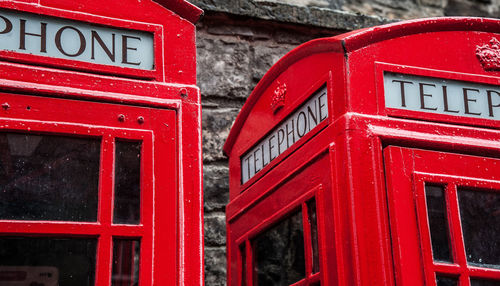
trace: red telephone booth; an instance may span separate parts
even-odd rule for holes
[[[184,1],[150,1],[112,0],[106,1],[18,0],[0,2],[0,285],[4,286],[171,285],[203,285],[203,267],[201,168],[201,111],[199,93],[196,83],[195,23],[202,11]]]
[[[224,148],[230,159],[230,202],[227,208],[228,262],[228,285],[500,285],[500,69],[500,20],[473,18],[439,18],[403,22],[356,31],[339,36],[311,41],[291,51],[272,67],[253,91],[235,122]]]

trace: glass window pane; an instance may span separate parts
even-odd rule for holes
[[[17,220],[97,221],[97,210],[99,175],[100,147],[100,140],[95,138],[77,138],[48,135],[34,135],[10,133],[0,133],[0,219]]]
[[[256,276],[257,283],[261,286],[266,285],[289,285],[305,278],[304,238],[303,236],[302,213],[299,211],[288,217],[258,236],[254,242],[254,269]]]
[[[52,238],[30,237],[0,237],[0,285],[8,285],[5,280],[13,277],[22,285],[47,285],[70,286],[89,286],[94,285],[96,261],[96,255],[97,239],[83,238]]]
[[[500,268],[500,193],[496,192],[491,192],[461,188],[458,188],[458,195],[461,221],[466,252],[468,262],[486,267]]]
[[[320,271],[319,258],[318,232],[316,204],[315,199],[311,199],[307,204],[308,211],[308,215],[311,231],[312,253],[313,262],[312,265],[312,273],[316,273]]]
[[[440,275],[436,275],[436,282],[437,286],[457,286],[458,284],[458,278],[452,277],[442,276]]]
[[[117,239],[113,239],[113,263],[112,286],[137,286],[139,279],[139,272],[140,244],[139,240]]]
[[[242,266],[240,270],[241,272],[241,281],[240,285],[242,286],[246,286],[247,285],[246,280],[247,265],[246,260],[246,244],[245,242],[240,246],[240,250],[241,264]]]
[[[115,148],[116,152],[115,175],[114,213],[114,217],[113,222],[116,224],[140,224],[140,196],[141,162],[141,142],[134,142],[117,140]]]
[[[488,280],[470,278],[471,286],[496,286],[500,285],[500,280]]]
[[[451,262],[452,260],[450,249],[450,243],[447,218],[444,186],[426,185],[425,190],[427,210],[432,247],[434,260],[447,262]]]

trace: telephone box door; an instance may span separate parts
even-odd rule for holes
[[[500,231],[500,159],[396,147],[391,146],[384,150],[393,251],[395,261],[397,285],[500,285],[500,248],[498,247]]]
[[[155,224],[164,229],[175,229],[176,202],[174,197],[167,197],[176,190],[176,114],[174,110],[54,98],[39,96],[0,93],[4,107],[0,111],[0,286],[30,285],[100,285],[152,285],[154,267],[160,265],[175,265],[175,249],[175,233],[169,236],[154,228]],[[156,277],[157,285],[175,285],[175,267],[165,267],[161,277]],[[162,202],[163,211],[155,214],[155,197]],[[163,244],[155,243],[154,237],[161,233],[164,239]],[[159,175],[153,180],[155,173]]]

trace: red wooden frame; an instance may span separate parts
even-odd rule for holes
[[[383,85],[383,71],[496,85],[500,82],[500,70],[484,70],[477,56],[477,47],[487,44],[494,38],[499,39],[500,21],[492,19],[464,18],[438,18],[402,22],[356,31],[331,38],[314,40],[298,47],[286,55],[272,67],[255,88],[236,120],[223,149],[229,157],[230,183],[230,202],[226,208],[228,244],[228,285],[238,285],[241,275],[232,263],[241,258],[237,253],[244,240],[248,267],[251,243],[242,236],[258,224],[283,211],[285,202],[294,201],[309,183],[321,183],[324,187],[325,206],[321,213],[325,231],[321,231],[322,245],[322,285],[425,285],[424,260],[421,250],[426,247],[419,238],[420,229],[414,194],[410,191],[402,195],[387,166],[404,173],[404,189],[412,190],[409,160],[396,160],[400,153],[394,152],[393,157],[386,155],[389,145],[479,156],[500,158],[500,138],[499,123],[493,120],[435,114],[386,108]],[[298,102],[310,87],[324,79],[328,74],[329,123],[312,136],[297,144],[245,184],[241,184],[240,157],[283,120],[287,112],[273,114],[268,105],[278,83],[286,84],[293,102]],[[497,272],[480,272],[474,267],[468,267],[469,275],[476,277],[492,277]],[[481,175],[472,177],[488,179]]]
[[[107,286],[111,281],[112,237],[141,239],[140,285],[203,285],[203,225],[201,135],[201,112],[200,93],[196,83],[195,21],[201,16],[202,11],[184,0],[174,1],[135,1],[111,0],[104,3],[98,0],[78,1],[52,0],[0,0],[0,8],[73,20],[102,26],[136,30],[154,33],[155,70],[148,71],[93,64],[4,51],[0,51],[0,123],[0,129],[80,136],[102,137],[99,197],[107,200],[99,200],[98,211],[99,222],[84,223],[40,221],[1,221],[1,235],[41,235],[99,237],[97,251],[96,286]],[[141,194],[141,225],[112,225],[113,168],[114,160],[112,138],[143,139],[141,187],[147,191]]]
[[[88,125],[71,122],[74,115],[88,121],[100,117],[101,112],[110,108],[106,104],[90,103],[76,101],[40,99],[28,96],[2,94],[4,100],[15,99],[17,105],[23,106],[26,113],[33,112],[31,109],[39,109],[42,116],[49,120],[17,119],[0,119],[0,126],[2,131],[12,131],[33,134],[54,134],[70,136],[101,138],[101,148],[100,171],[97,214],[98,218],[96,222],[79,222],[23,221],[19,220],[5,221],[0,221],[1,235],[16,235],[59,236],[63,237],[80,236],[94,237],[99,238],[97,252],[96,285],[108,285],[111,280],[111,268],[112,238],[129,238],[140,239],[141,243],[140,276],[140,283],[149,286],[152,282],[152,264],[147,262],[153,260],[153,220],[154,216],[153,155],[153,132],[146,130]],[[141,221],[139,225],[113,224],[114,162],[115,164],[114,147],[115,138],[138,141],[142,142],[141,161],[141,198],[140,215]],[[58,121],[51,121],[55,118],[46,113],[49,108],[44,111],[41,105],[59,104],[63,102],[68,111],[63,114],[56,115]],[[134,107],[118,106],[122,112],[126,113],[128,108],[133,111]],[[93,105],[88,110],[80,108],[84,105]],[[31,106],[27,111],[24,106]]]
[[[238,278],[238,285],[255,285],[254,282],[255,275],[254,271],[253,250],[253,245],[252,240],[260,234],[285,218],[294,211],[299,211],[302,216],[304,242],[305,274],[305,278],[293,284],[294,286],[309,285],[322,281],[322,270],[321,241],[322,237],[320,229],[322,230],[322,218],[319,212],[316,213],[317,219],[320,272],[312,273],[312,263],[313,259],[312,252],[311,229],[308,213],[308,208],[307,203],[314,199],[317,207],[323,204],[323,187],[320,185],[313,189],[305,192],[304,194],[292,202],[289,203],[278,212],[266,219],[256,226],[252,228],[245,234],[235,241],[240,250],[245,249],[246,263],[242,262],[241,250],[238,254],[238,268],[246,272],[243,274],[240,270]],[[242,277],[248,277],[244,283]],[[246,265],[246,269],[242,269],[242,265]]]
[[[390,147],[385,150],[388,174],[388,194],[390,198],[393,238],[399,241],[395,246],[405,249],[409,253],[403,253],[399,250],[394,250],[400,258],[399,263],[411,267],[408,263],[412,263],[414,267],[424,270],[422,278],[425,285],[436,285],[436,274],[441,274],[458,278],[462,286],[470,285],[469,278],[492,279],[500,281],[500,270],[486,267],[472,266],[467,262],[463,238],[457,195],[457,186],[471,187],[494,192],[500,192],[500,176],[492,174],[500,164],[500,160],[482,157],[474,157],[449,153],[408,149],[397,147]],[[444,186],[446,209],[452,259],[451,263],[440,262],[433,259],[432,249],[424,187],[426,183]],[[418,274],[409,274],[413,271],[401,268],[396,268],[400,283],[410,280],[420,279]],[[410,212],[404,217],[398,209],[398,203],[415,210]],[[452,166],[464,166],[457,169],[449,168],[442,165],[443,159]],[[405,233],[413,233],[418,230],[417,236],[411,239]],[[470,170],[465,166],[470,165],[477,167],[476,171]]]

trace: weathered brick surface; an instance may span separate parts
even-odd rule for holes
[[[205,10],[206,16],[197,26],[198,74],[198,85],[201,89],[203,110],[203,133],[205,237],[205,285],[226,285],[226,258],[225,254],[226,232],[224,211],[229,199],[229,175],[226,158],[222,152],[222,148],[231,127],[242,105],[257,83],[271,66],[291,49],[311,39],[338,34],[346,31],[385,23],[398,19],[451,15],[466,15],[500,17],[500,0],[240,0],[236,1],[220,0],[191,0]]]

